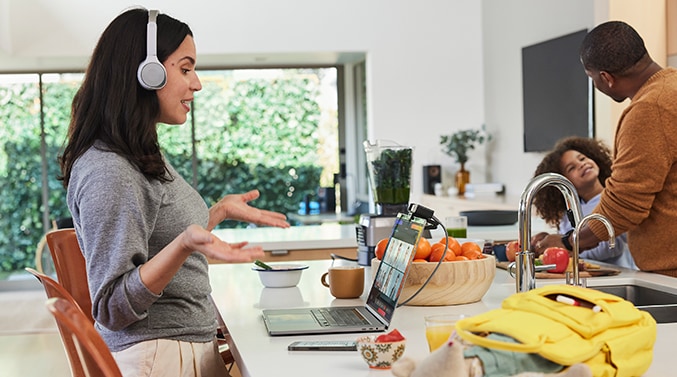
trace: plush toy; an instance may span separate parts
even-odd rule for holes
[[[418,363],[411,358],[405,356],[396,361],[392,366],[392,374],[398,377],[454,377],[469,376],[469,368],[464,359],[463,352],[463,346],[457,341],[449,341],[434,351],[426,358]]]
[[[476,357],[464,358],[464,347],[459,339],[451,340],[437,349],[424,359],[418,362],[408,357],[403,357],[393,364],[391,371],[397,377],[482,377],[485,375],[480,360]],[[558,373],[526,372],[515,375],[513,377],[592,377],[592,373],[589,367],[584,364],[576,364]]]

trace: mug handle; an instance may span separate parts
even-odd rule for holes
[[[328,283],[326,281],[326,277],[327,277],[329,273],[327,272],[321,276],[321,283],[326,287],[330,287]]]

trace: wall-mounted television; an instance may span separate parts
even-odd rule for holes
[[[579,59],[579,48],[588,30],[583,30],[522,48],[524,139],[524,152],[540,152],[550,150],[559,139],[570,136],[594,137],[594,116],[593,85],[585,73]]]

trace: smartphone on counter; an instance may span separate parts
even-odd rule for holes
[[[357,346],[355,341],[342,341],[296,341],[288,345],[288,351],[357,351]]]

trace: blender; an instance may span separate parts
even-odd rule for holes
[[[367,161],[371,193],[374,203],[375,213],[362,214],[356,227],[358,250],[358,264],[367,266],[371,265],[371,261],[375,256],[375,247],[380,240],[390,236],[398,212],[407,212],[410,193],[411,172],[413,148],[400,145],[391,141],[377,140],[373,143],[367,140],[363,143]]]

